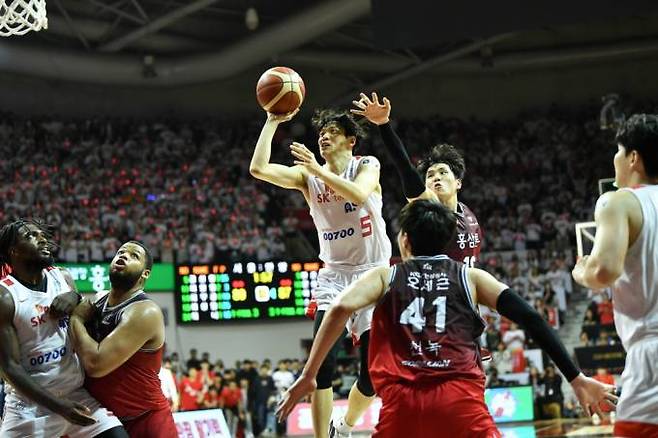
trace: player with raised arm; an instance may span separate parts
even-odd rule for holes
[[[7,386],[7,396],[0,434],[2,438],[23,437],[49,438],[67,435],[72,438],[100,437],[107,438],[128,437],[119,420],[93,399],[83,387],[84,373],[68,335],[69,314],[79,301],[73,280],[66,270],[53,267],[54,260],[51,252],[54,246],[45,227],[36,221],[20,220],[5,225],[0,231],[0,342],[0,369]]]
[[[398,243],[403,261],[392,267],[375,267],[348,287],[325,316],[301,376],[286,393],[278,410],[279,418],[285,418],[290,413],[297,401],[313,389],[319,365],[341,332],[344,323],[355,310],[375,305],[371,331],[369,366],[374,386],[383,403],[373,438],[424,438],[429,436],[464,437],[501,437],[484,401],[485,374],[482,368],[477,341],[483,330],[484,324],[477,310],[477,303],[485,305],[523,326],[554,361],[571,385],[586,412],[600,411],[598,403],[604,401],[615,404],[614,388],[584,376],[575,365],[557,336],[540,315],[515,292],[485,271],[454,261],[442,253],[456,229],[456,215],[447,207],[433,200],[415,200],[401,210]]]
[[[590,289],[612,288],[615,326],[627,354],[625,367],[621,377],[622,392],[618,406],[614,433],[615,437],[658,437],[658,374],[655,369],[658,356],[658,184],[658,115],[637,114],[631,117],[623,124],[616,136],[618,150],[614,157],[615,183],[620,190],[602,195],[595,210],[596,233],[591,255],[582,257],[573,269],[572,275],[576,282]]]
[[[365,134],[349,113],[325,110],[317,112],[313,122],[319,132],[318,143],[321,157],[325,160],[324,166],[318,163],[313,153],[302,144],[294,142],[290,147],[295,160],[291,167],[270,162],[272,138],[279,124],[292,118],[295,113],[282,116],[269,114],[259,137],[250,165],[250,173],[255,177],[283,188],[299,190],[304,195],[317,230],[320,246],[320,257],[325,266],[319,272],[317,286],[313,292],[318,308],[314,329],[315,334],[325,314],[339,293],[365,272],[375,266],[388,266],[391,255],[391,245],[386,233],[386,226],[382,216],[382,196],[379,182],[380,168],[378,160],[371,156],[353,156],[358,139]],[[353,313],[347,322],[347,329],[361,345],[361,367],[359,377],[350,392],[347,417],[355,422],[371,403],[375,395],[368,372],[367,357],[372,308]],[[316,437],[327,437],[333,403],[332,378],[336,365],[338,342],[334,344],[318,372],[318,385],[311,398],[314,431]],[[351,436],[336,429],[332,422],[330,436]]]
[[[111,289],[93,302],[85,300],[77,306],[71,318],[71,329],[74,345],[87,374],[85,386],[90,393],[119,417],[132,438],[177,438],[178,434],[169,404],[162,391],[159,376],[164,351],[165,337],[164,319],[160,307],[148,298],[143,289],[152,269],[153,259],[148,249],[138,241],[128,241],[120,247],[110,265],[110,277]]]
[[[446,254],[454,260],[461,261],[471,267],[475,266],[481,249],[482,232],[475,214],[463,203],[458,201],[458,193],[461,188],[466,169],[464,158],[453,145],[443,143],[435,145],[415,169],[402,142],[393,129],[390,123],[391,102],[385,96],[381,102],[375,92],[369,97],[361,92],[360,99],[352,102],[357,107],[350,112],[364,117],[373,124],[377,125],[386,150],[392,161],[400,178],[405,197],[409,200],[420,198],[425,199],[437,199],[457,214],[458,220],[456,233],[446,250]]]

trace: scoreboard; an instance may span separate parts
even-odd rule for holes
[[[175,296],[177,320],[181,324],[213,323],[240,320],[278,320],[304,317],[306,308],[310,302],[312,289],[317,285],[318,272],[321,267],[321,262],[301,262],[272,261],[268,262],[241,262],[198,265],[176,265]]]

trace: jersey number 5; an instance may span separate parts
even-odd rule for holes
[[[443,296],[438,296],[432,303],[432,309],[427,315],[430,320],[428,325],[424,309],[425,301],[425,297],[418,297],[414,299],[400,315],[400,324],[411,326],[414,333],[419,333],[427,326],[435,328],[436,332],[441,333],[445,331],[446,313],[446,305],[447,297]]]

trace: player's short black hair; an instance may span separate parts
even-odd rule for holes
[[[316,111],[312,121],[313,127],[319,131],[325,126],[331,123],[335,123],[344,129],[346,136],[355,136],[357,140],[367,138],[367,133],[363,126],[358,123],[351,113],[344,110],[342,111],[331,109],[321,109]]]
[[[135,240],[131,240],[125,243],[131,243],[139,246],[144,250],[146,258],[146,264],[145,268],[149,270],[151,270],[153,265],[153,259],[152,255],[150,251],[142,242]]]
[[[414,256],[432,256],[443,253],[449,242],[453,237],[456,231],[457,215],[447,207],[437,201],[421,199],[409,203],[400,211],[399,220],[401,232],[406,233],[411,246],[411,250]]]
[[[658,178],[658,115],[650,114],[634,114],[622,124],[617,133],[615,139],[616,143],[620,144],[625,148],[627,156],[633,150],[637,151],[642,158],[646,173],[649,178]]]
[[[45,233],[49,240],[52,238],[52,228],[44,223],[36,219],[20,219],[4,225],[0,230],[0,278],[3,278],[11,272],[11,264],[9,252],[12,247],[17,243],[21,228],[29,224],[36,226]]]
[[[466,171],[466,167],[464,159],[459,150],[453,145],[445,143],[441,143],[433,147],[427,155],[417,164],[417,170],[424,179],[430,167],[440,163],[444,163],[448,165],[457,179],[463,179]]]

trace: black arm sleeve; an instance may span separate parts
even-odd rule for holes
[[[406,198],[415,198],[421,195],[425,190],[424,181],[413,165],[408,155],[402,142],[389,123],[379,125],[379,131],[387,153],[393,162],[401,180],[404,194]]]
[[[547,323],[527,302],[511,289],[507,289],[499,295],[497,302],[497,311],[502,315],[516,323],[526,330],[537,343],[549,356],[555,363],[566,379],[570,382],[579,375],[580,371],[570,357],[564,346],[554,331]]]

